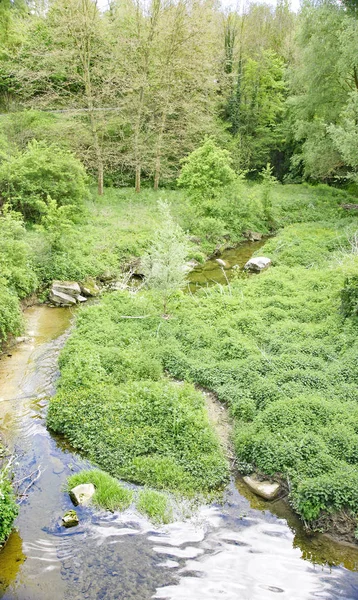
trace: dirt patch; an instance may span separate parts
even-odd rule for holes
[[[216,397],[214,393],[200,387],[199,389],[204,395],[207,410],[209,418],[218,436],[223,449],[227,457],[230,461],[234,468],[235,458],[232,440],[232,423],[226,408]]]

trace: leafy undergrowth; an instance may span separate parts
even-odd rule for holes
[[[354,220],[339,209],[340,194],[333,191],[325,195],[320,186],[310,197],[308,188],[300,187],[301,203],[307,221],[286,226],[280,234],[265,245],[264,254],[272,257],[274,266],[258,277],[236,279],[227,289],[219,287],[199,292],[195,297],[179,293],[172,301],[170,320],[163,320],[160,315],[160,304],[153,294],[117,293],[103,299],[101,305],[84,309],[79,316],[76,329],[61,355],[61,377],[58,393],[51,403],[48,420],[50,427],[65,434],[73,444],[113,475],[153,487],[190,493],[213,489],[225,480],[227,469],[217,440],[207,420],[201,395],[190,384],[195,383],[209,388],[228,406],[236,424],[235,445],[240,468],[246,472],[256,469],[268,475],[279,475],[290,482],[292,504],[306,521],[313,522],[325,512],[346,509],[358,515],[358,411],[357,370],[358,348],[356,319],[344,319],[340,311],[341,293],[345,280],[357,270],[357,258],[350,251],[350,236],[355,227]],[[166,380],[165,371],[186,383],[182,385]]]
[[[15,496],[10,482],[9,469],[4,466],[0,467],[0,549],[7,539],[11,532],[14,521],[18,513],[18,508],[15,500]],[[5,448],[0,444],[0,463],[2,457],[5,453]]]
[[[208,419],[202,394],[190,384],[181,385],[168,380],[164,374],[159,341],[160,330],[163,323],[159,305],[146,296],[138,296],[137,300],[125,293],[106,297],[101,305],[86,307],[79,315],[76,329],[60,356],[61,377],[58,392],[51,401],[48,414],[48,425],[55,431],[64,433],[74,446],[112,475],[138,483],[188,494],[213,491],[227,479],[228,467],[218,440]],[[146,318],[122,318],[142,315]]]

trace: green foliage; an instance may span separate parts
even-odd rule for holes
[[[20,333],[23,325],[22,316],[17,296],[8,289],[0,279],[0,343],[7,339],[9,335],[15,335]]]
[[[268,162],[266,166],[261,172],[262,180],[262,201],[264,213],[265,218],[270,227],[273,228],[274,224],[272,209],[272,192],[274,187],[277,183],[277,179],[273,175],[273,168]]]
[[[9,475],[6,469],[0,469],[0,547],[7,539],[11,532],[14,520],[18,513],[18,509],[15,500],[14,494],[9,479]]]
[[[64,433],[75,447],[85,452],[88,457],[114,476],[162,489],[174,490],[189,494],[217,488],[227,477],[227,464],[206,414],[202,395],[189,384],[181,385],[168,381],[164,376],[161,357],[161,344],[157,333],[166,322],[160,317],[159,304],[145,295],[134,298],[126,293],[118,293],[105,298],[100,306],[89,307],[80,312],[76,331],[62,353],[60,364],[62,373],[58,393],[51,401],[48,414],[48,424],[53,430]],[[143,316],[147,318],[121,318]]]
[[[69,204],[79,207],[87,193],[86,186],[86,177],[84,169],[80,162],[69,152],[61,149],[53,144],[49,146],[42,142],[31,141],[24,152],[18,152],[3,162],[0,167],[0,197],[11,205],[13,209],[21,212],[26,220],[33,221],[38,221],[45,212],[50,198],[60,206]]]
[[[5,209],[0,216],[0,277],[12,291],[16,292],[21,299],[26,296],[36,289],[37,283],[37,278],[31,263],[30,249],[29,245],[26,241],[26,233],[23,224],[22,218],[20,214]]]
[[[92,483],[96,490],[91,500],[94,505],[111,511],[120,510],[124,510],[130,506],[133,496],[133,492],[122,485],[114,478],[108,474],[98,469],[92,470],[83,470],[69,477],[67,481],[67,489],[70,490],[80,484]]]
[[[231,160],[229,152],[218,147],[212,139],[207,139],[200,147],[192,152],[183,162],[181,173],[177,181],[178,185],[187,189],[191,195],[198,203],[206,197],[213,197],[217,190],[234,182],[235,180],[235,173],[231,167]]]
[[[138,510],[149,517],[153,521],[157,523],[169,523],[172,519],[172,513],[168,496],[155,490],[145,489],[141,491],[140,490],[137,505]]]
[[[358,275],[353,275],[345,279],[343,288],[341,291],[341,310],[344,317],[358,316]]]

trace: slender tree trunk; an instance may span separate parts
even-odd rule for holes
[[[162,146],[164,133],[166,121],[167,105],[163,111],[160,128],[158,135],[157,143],[156,148],[155,167],[154,172],[154,190],[158,190],[159,186],[161,172],[161,168]]]
[[[140,193],[141,189],[141,166],[140,164],[136,164],[135,175],[135,191],[136,193]]]

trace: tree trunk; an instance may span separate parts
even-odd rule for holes
[[[135,191],[136,193],[140,193],[141,189],[141,168],[140,164],[138,164],[136,165],[135,176]]]
[[[164,132],[166,123],[168,107],[168,101],[163,109],[162,116],[158,136],[156,150],[155,166],[154,177],[154,190],[158,190],[161,172],[161,166],[162,148]]]

